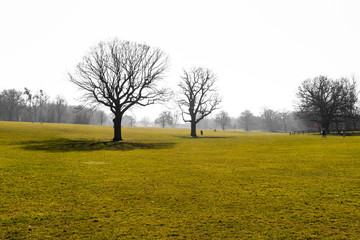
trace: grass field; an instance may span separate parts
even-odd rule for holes
[[[0,239],[155,239],[159,238],[166,239],[360,239],[360,137],[343,137],[331,136],[322,139],[319,135],[296,135],[249,132],[219,132],[204,131],[205,135],[196,139],[189,138],[189,129],[123,128],[125,143],[108,143],[112,136],[112,127],[57,124],[41,124],[0,122]]]

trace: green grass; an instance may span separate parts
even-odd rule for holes
[[[205,135],[196,139],[190,138],[188,129],[123,128],[125,143],[111,143],[112,127],[58,124],[41,124],[0,122],[0,239],[124,239],[128,238],[141,239],[360,239],[360,137],[343,137],[331,136],[322,139],[319,135],[297,135],[243,132],[204,131]]]

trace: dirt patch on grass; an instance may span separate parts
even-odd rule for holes
[[[94,165],[104,165],[109,163],[105,162],[95,162],[92,161],[88,162],[82,162],[83,164]]]

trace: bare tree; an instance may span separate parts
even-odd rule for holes
[[[254,117],[254,116],[251,112],[250,110],[247,110],[243,111],[240,115],[239,122],[240,120],[241,125],[243,125],[245,129],[245,131],[249,131],[251,123]]]
[[[29,120],[33,122],[35,121],[33,115],[34,101],[35,101],[33,97],[33,95],[30,89],[25,88],[25,89],[24,93],[26,97],[25,102],[26,100],[27,109],[29,112]]]
[[[10,121],[19,120],[19,115],[20,111],[24,106],[24,101],[22,97],[22,92],[14,89],[10,89],[8,90],[3,90],[1,94],[1,104],[6,116],[6,119]]]
[[[278,113],[271,109],[266,108],[263,110],[262,117],[265,121],[266,126],[267,130],[273,132],[275,130],[274,127],[274,123]]]
[[[94,111],[91,109],[84,108],[80,107],[75,107],[75,109],[73,111],[75,115],[74,116],[73,123],[78,124],[90,124],[90,120],[92,116]]]
[[[140,120],[140,124],[144,127],[149,127],[151,123],[150,122],[150,118],[148,117],[144,117]]]
[[[284,109],[285,110],[283,110],[279,112],[278,113],[279,116],[282,121],[284,129],[284,132],[287,132],[287,122],[290,116],[290,112]]]
[[[135,116],[129,115],[124,115],[123,118],[124,126],[128,126],[133,127],[135,126],[136,120]]]
[[[176,110],[174,110],[172,114],[173,120],[173,127],[176,127],[179,123],[180,113]]]
[[[174,119],[170,111],[163,111],[158,117],[155,121],[155,124],[159,124],[163,129],[166,125],[172,126],[170,125],[173,125],[174,121]]]
[[[106,118],[106,113],[105,115],[104,111],[100,111],[99,115],[100,121],[100,125],[102,126]]]
[[[344,116],[353,109],[357,101],[356,83],[354,79],[351,83],[347,78],[342,78],[338,80],[333,80],[325,76],[320,76],[304,81],[298,89],[297,96],[299,100],[297,114],[298,118],[304,119],[321,124],[321,127],[328,131],[331,123]]]
[[[158,84],[160,80],[164,78],[164,74],[167,68],[167,56],[159,49],[145,45],[126,41],[121,41],[116,39],[108,42],[100,42],[96,47],[92,48],[90,53],[84,57],[82,61],[77,66],[75,74],[69,74],[70,81],[77,85],[84,93],[82,98],[84,106],[87,105],[95,107],[100,104],[108,106],[114,115],[114,136],[113,141],[122,141],[121,127],[121,123],[125,112],[135,105],[140,106],[147,106],[162,101],[166,100],[169,95],[169,91],[164,88],[159,88]]]
[[[350,125],[352,125],[353,130],[356,131],[357,131],[357,126],[358,128],[357,123],[359,122],[360,118],[360,108],[358,106],[354,106],[351,110],[350,108],[349,115],[348,113],[347,117],[350,123]]]
[[[39,90],[39,91],[36,96],[37,96],[37,101],[38,109],[39,115],[38,113],[39,118],[38,121],[41,122],[45,122],[46,118],[46,109],[49,103],[49,101],[50,97],[42,90]]]
[[[65,112],[66,108],[66,102],[64,98],[60,96],[57,96],[54,103],[55,103],[56,114],[57,118],[57,122],[60,123],[62,119],[63,113]]]
[[[3,96],[1,92],[0,95],[0,120],[4,120],[5,110],[5,106]]]
[[[223,111],[222,111],[216,115],[215,122],[219,125],[220,125],[223,130],[225,130],[225,128],[231,124],[231,120],[229,114],[227,112]]]
[[[178,100],[178,104],[181,110],[183,121],[191,123],[191,136],[196,138],[196,124],[215,110],[217,109],[221,101],[217,91],[214,85],[216,80],[215,76],[209,69],[199,68],[192,68],[191,70],[187,71],[184,70],[182,77],[181,75],[182,81],[178,84],[181,89],[181,93],[180,100]]]
[[[29,112],[31,121],[34,122],[43,122],[45,118],[44,113],[49,100],[49,96],[42,90],[41,89],[37,92],[36,93],[32,93],[30,89],[26,88],[25,89],[24,93],[26,96],[26,102]]]

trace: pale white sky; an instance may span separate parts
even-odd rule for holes
[[[223,1],[195,0],[177,1],[161,0],[151,1],[147,0],[117,1],[103,0],[95,1],[83,0],[41,1],[13,0],[0,2],[0,89],[14,88],[21,90],[25,87],[35,90],[42,89],[52,97],[61,95],[74,105],[78,90],[68,81],[67,72],[73,71],[76,65],[90,48],[102,40],[108,40],[115,37],[159,47],[170,56],[171,66],[165,81],[175,90],[183,68],[194,66],[203,66],[211,69],[218,75],[218,86],[223,98],[222,107],[232,116],[236,117],[247,108],[257,114],[264,107],[292,110],[297,88],[303,80],[322,74],[335,78],[354,74],[360,77],[360,2],[343,0],[334,1],[328,0],[273,0]],[[160,107],[136,109],[134,113],[139,121],[142,116],[150,116],[153,120],[164,108]]]

